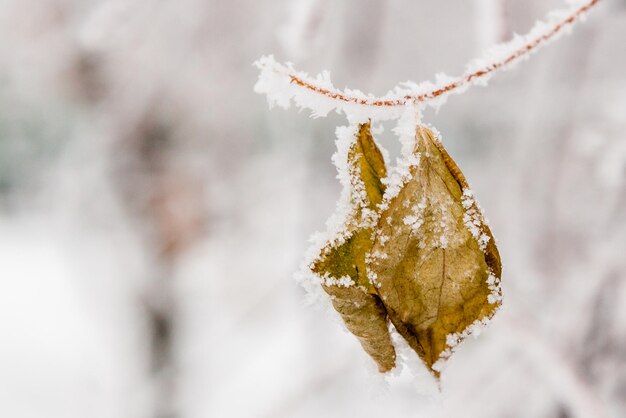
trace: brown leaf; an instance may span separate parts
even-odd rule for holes
[[[501,271],[500,258],[492,235],[470,191],[466,180],[456,164],[427,127],[417,126],[414,156],[419,157],[419,163],[409,167],[411,178],[404,182],[396,196],[383,203],[376,231],[375,241],[368,264],[370,280],[374,281],[390,319],[398,331],[436,376],[440,376],[435,363],[440,359],[449,356],[453,347],[471,331],[472,327],[490,318],[500,304],[499,278]]]
[[[384,186],[380,180],[387,175],[384,160],[370,133],[370,123],[360,125],[358,134],[348,153],[348,165],[351,193],[350,197],[352,210],[348,217],[345,234],[340,239],[326,244],[318,257],[311,265],[311,270],[323,279],[322,288],[330,295],[334,308],[341,316],[350,332],[357,336],[364,350],[376,361],[381,372],[387,371],[395,367],[395,351],[389,336],[387,315],[384,307],[366,275],[366,256],[373,246],[373,231],[377,206],[382,200]]]

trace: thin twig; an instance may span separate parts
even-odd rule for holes
[[[362,98],[351,96],[338,90],[332,90],[318,86],[293,73],[287,74],[293,84],[296,84],[309,90],[335,100],[369,106],[387,107],[404,106],[408,103],[418,103],[434,99],[451,91],[470,84],[519,59],[526,56],[535,49],[553,38],[565,28],[569,26],[579,19],[597,4],[599,0],[592,0],[587,3],[556,24],[547,32],[530,41],[504,59],[486,66],[478,70],[468,72],[448,84],[431,91],[417,95],[407,95],[402,98],[389,100],[377,98]]]

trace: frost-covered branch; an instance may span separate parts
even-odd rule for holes
[[[526,36],[515,36],[510,42],[502,44],[488,50],[482,58],[471,61],[467,66],[464,74],[458,77],[452,77],[437,73],[435,82],[428,81],[417,84],[413,82],[403,82],[383,96],[378,97],[347,88],[343,90],[335,88],[330,79],[330,73],[325,71],[315,77],[310,77],[307,73],[296,71],[290,63],[283,65],[276,62],[272,56],[265,56],[254,63],[262,71],[255,87],[256,92],[266,94],[270,106],[277,105],[284,108],[288,107],[292,99],[298,107],[311,110],[314,117],[326,116],[331,110],[344,113],[353,121],[394,119],[400,116],[404,107],[426,104],[439,107],[451,93],[461,93],[472,85],[480,84],[484,85],[496,70],[509,68],[570,29],[578,21],[583,20],[587,13],[600,0],[578,0],[567,9],[551,12],[544,21],[537,22]]]

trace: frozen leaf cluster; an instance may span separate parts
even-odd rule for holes
[[[358,338],[363,348],[376,362],[383,373],[396,367],[396,351],[390,337],[389,326],[393,326],[437,377],[442,364],[460,341],[486,323],[495,313],[501,302],[500,280],[501,268],[500,258],[492,235],[461,171],[446,151],[436,135],[429,128],[409,122],[405,125],[401,124],[396,131],[403,136],[404,154],[394,169],[387,172],[384,158],[371,133],[369,123],[354,125],[351,131],[340,131],[344,149],[349,142],[345,165],[339,170],[344,184],[344,200],[340,204],[335,220],[342,220],[316,248],[307,267],[330,297],[334,308],[341,316],[348,330]],[[413,127],[410,141],[406,134],[409,126]]]

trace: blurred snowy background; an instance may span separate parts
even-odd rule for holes
[[[621,418],[626,416],[626,1],[603,0],[587,22],[512,71],[496,75],[489,85],[451,98],[439,113],[427,111],[424,119],[440,129],[447,147],[467,175],[498,238],[504,266],[505,307],[484,334],[467,342],[452,359],[442,379],[443,395],[427,396],[416,381],[398,380],[385,389],[371,374],[369,359],[332,313],[302,305],[304,292],[293,279],[311,233],[323,228],[340,192],[331,160],[335,127],[346,122],[336,114],[316,121],[294,111],[268,110],[264,98],[252,92],[257,73],[251,62],[268,52],[313,73],[331,68],[335,83],[381,94],[400,81],[432,79],[437,71],[458,75],[467,61],[489,46],[528,29],[548,11],[563,4],[558,0],[264,0],[135,0],[0,0],[0,418],[171,418],[230,417]],[[388,126],[381,140],[394,154],[398,147]]]

